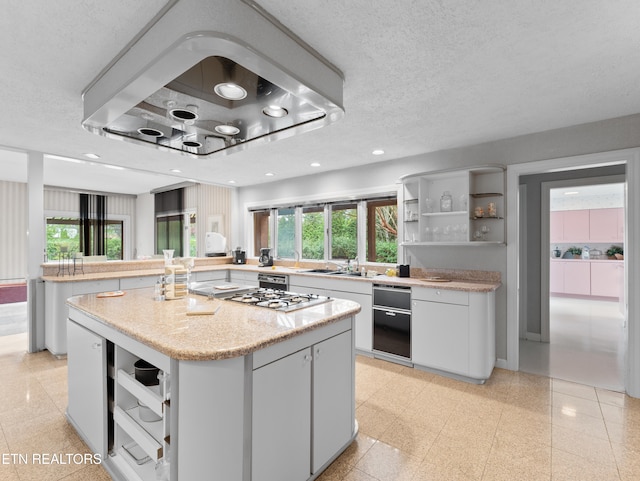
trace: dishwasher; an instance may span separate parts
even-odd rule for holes
[[[410,362],[411,358],[411,288],[404,286],[373,284],[373,348],[374,354],[379,353],[385,357],[405,363]]]

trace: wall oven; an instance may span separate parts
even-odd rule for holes
[[[410,362],[411,356],[411,287],[378,284],[374,284],[373,291],[373,351],[405,363]]]

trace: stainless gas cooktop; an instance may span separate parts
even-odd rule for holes
[[[247,292],[234,294],[223,297],[227,300],[235,302],[267,308],[274,310],[288,312],[324,303],[331,301],[331,298],[314,294],[302,294],[281,290],[262,288],[256,288]]]

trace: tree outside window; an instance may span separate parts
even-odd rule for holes
[[[320,260],[324,259],[324,240],[325,236],[324,217],[324,206],[316,206],[312,207],[304,207],[302,211],[302,258],[307,259],[313,259]]]
[[[397,262],[397,203],[394,198],[389,200],[371,201],[367,203],[367,261],[371,262],[388,263],[393,263]]]
[[[295,251],[295,208],[283,208],[278,209],[277,220],[277,254],[279,258],[293,258]]]
[[[333,205],[331,211],[331,259],[354,259],[357,255],[357,203]]]

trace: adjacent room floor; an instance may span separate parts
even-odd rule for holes
[[[619,393],[537,375],[496,369],[486,385],[472,385],[386,362],[358,356],[356,368],[356,414],[360,430],[357,440],[320,476],[319,481],[563,480],[635,480],[640,478],[640,401]],[[97,481],[110,479],[105,471],[98,465],[60,465],[12,462],[11,455],[40,453],[87,454],[86,447],[64,418],[67,399],[66,361],[57,359],[46,352],[25,354],[26,335],[0,337],[0,450],[6,462],[0,463],[0,477],[3,481],[34,480]]]
[[[10,303],[0,304],[0,336],[18,334],[27,332],[27,302],[16,302],[14,303]]]
[[[591,300],[551,296],[550,301],[551,320],[550,325],[550,343],[545,343],[520,340],[520,369],[525,372],[538,374],[617,391],[624,392],[624,355],[626,347],[625,330],[623,326],[624,318],[616,301]]]

